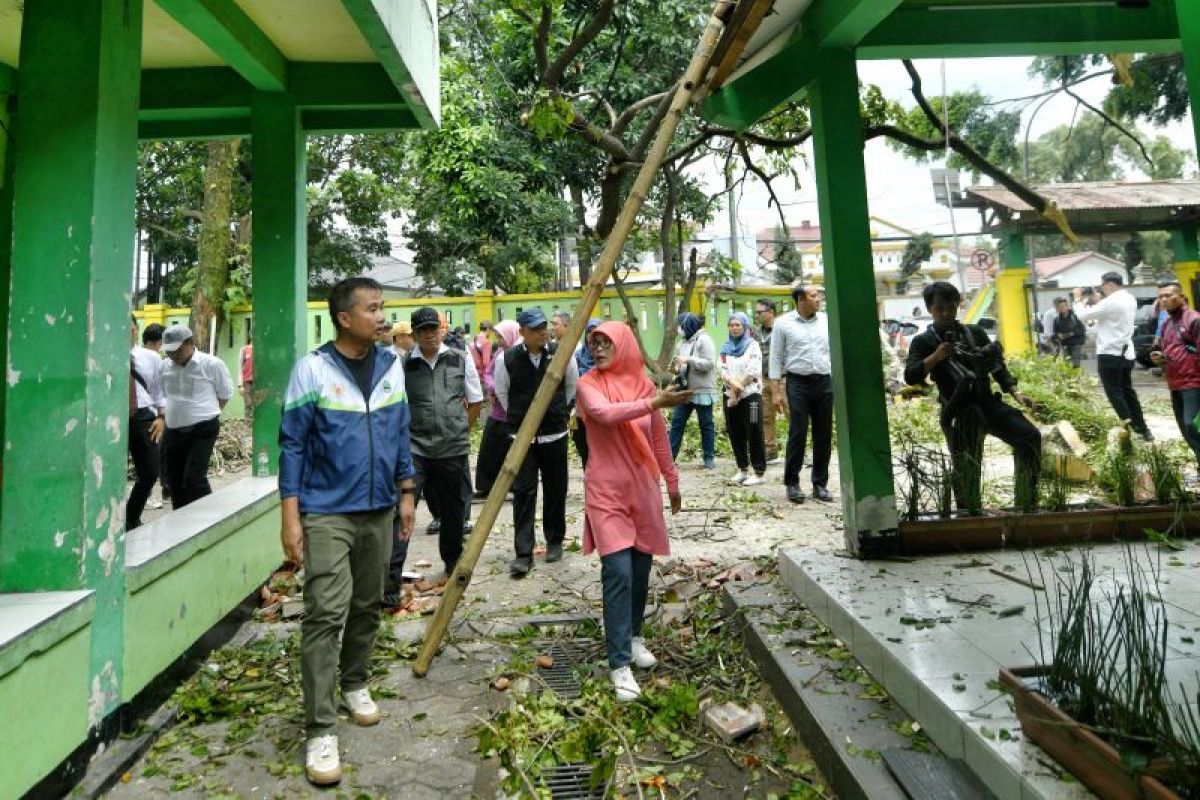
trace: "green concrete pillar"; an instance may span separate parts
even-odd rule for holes
[[[822,52],[820,73],[809,90],[831,343],[840,476],[847,545],[851,551],[865,556],[889,552],[897,543],[897,514],[883,380],[880,337],[871,334],[877,324],[875,281],[870,235],[857,74],[852,50],[831,50]]]
[[[8,134],[13,122],[9,106],[12,97],[0,90],[0,332],[6,331],[9,311],[9,293],[11,273],[11,249],[13,164],[15,160],[7,156]],[[8,337],[0,335],[0,364],[7,364]],[[4,427],[6,392],[0,387],[0,433]],[[3,496],[0,492],[0,509],[2,509]]]
[[[1191,307],[1197,308],[1197,299],[1200,294],[1200,243],[1198,243],[1197,226],[1193,223],[1171,230],[1171,242],[1176,279],[1180,282]]]
[[[253,301],[255,396],[253,431],[256,475],[277,474],[277,438],[284,394],[290,372],[305,345],[307,328],[306,173],[305,139],[296,102],[285,93],[262,93],[256,97],[252,110]]]
[[[1175,0],[1175,5],[1181,42],[1181,49],[1191,100],[1192,122],[1194,127],[1197,152],[1200,152],[1200,4],[1192,0]]]
[[[87,693],[90,725],[97,725],[119,700],[124,589],[124,506],[129,366],[129,273],[133,260],[137,128],[142,28],[142,0],[26,0],[23,7],[19,99],[9,151],[14,160],[11,277],[0,531],[0,592],[93,588],[96,606],[92,630],[89,686],[60,688]]]

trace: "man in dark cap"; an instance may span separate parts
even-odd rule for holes
[[[568,481],[567,472],[568,455],[567,442],[569,409],[574,397],[578,371],[573,357],[569,361],[562,381],[556,389],[512,487],[515,549],[516,556],[509,566],[512,577],[523,577],[532,569],[535,540],[534,529],[539,471],[543,485],[543,525],[546,542],[546,562],[561,561],[566,530],[565,507]],[[556,345],[549,343],[548,319],[541,308],[534,307],[518,313],[521,341],[506,350],[496,364],[494,371],[496,397],[505,410],[508,424],[514,437],[523,420],[556,351]]]
[[[481,384],[472,359],[440,341],[438,312],[430,307],[421,307],[410,315],[415,344],[403,359],[406,391],[410,410],[410,436],[418,496],[424,495],[437,507],[440,520],[439,549],[447,575],[452,571],[461,553],[466,507],[461,489],[464,480],[468,480],[469,430],[475,424],[483,399]],[[408,541],[395,538],[384,600],[385,605],[398,605]]]

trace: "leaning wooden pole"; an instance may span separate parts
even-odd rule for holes
[[[509,490],[577,345],[609,278],[670,145],[678,124],[707,73],[713,52],[724,29],[724,20],[734,3],[730,0],[718,0],[667,113],[660,124],[656,137],[601,254],[568,328],[519,428],[502,467],[475,524],[471,535],[442,596],[441,603],[427,628],[421,650],[413,666],[414,675],[425,676],[471,578],[476,564]]]

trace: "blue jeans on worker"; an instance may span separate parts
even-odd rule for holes
[[[1175,390],[1170,392],[1171,401],[1177,424],[1185,440],[1196,456],[1200,464],[1200,433],[1197,429],[1195,422],[1196,417],[1200,410],[1200,387],[1191,389]]]
[[[673,459],[677,458],[683,439],[685,429],[693,409],[696,411],[701,433],[702,453],[705,461],[712,461],[715,457],[715,428],[713,418],[713,404],[699,405],[692,403],[686,403],[674,408],[671,419],[669,437]]]
[[[602,573],[603,618],[608,664],[613,670],[629,666],[632,660],[631,647],[632,639],[641,635],[647,597],[650,572],[653,558],[651,554],[641,552],[632,547],[601,557]]]

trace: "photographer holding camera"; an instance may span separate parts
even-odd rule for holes
[[[1096,347],[1098,376],[1114,411],[1120,420],[1129,422],[1133,431],[1147,441],[1152,441],[1153,437],[1146,424],[1139,399],[1132,385],[1132,374],[1135,356],[1132,340],[1135,324],[1137,301],[1131,293],[1123,288],[1124,280],[1118,272],[1108,272],[1101,277],[1101,299],[1081,288],[1074,288],[1075,314],[1083,322],[1096,321]]]
[[[1159,307],[1169,315],[1161,327],[1161,344],[1149,354],[1155,365],[1164,366],[1174,414],[1180,431],[1200,463],[1200,434],[1194,421],[1200,412],[1200,314],[1189,308],[1180,283],[1173,281],[1165,281],[1159,284]]]
[[[1016,480],[1014,485],[1017,508],[1030,508],[1035,504],[1041,457],[1041,435],[1037,428],[1017,409],[1003,402],[991,386],[992,379],[1023,406],[1031,407],[1031,400],[1016,391],[1016,381],[1005,365],[1001,348],[978,326],[958,323],[957,313],[961,298],[959,291],[953,284],[939,281],[926,285],[923,295],[926,307],[931,313],[933,324],[911,342],[905,370],[905,382],[911,385],[924,385],[930,376],[937,385],[942,406],[941,425],[950,450],[953,468],[953,486],[956,503],[961,510],[978,513],[979,478],[985,437],[990,433],[1013,448]]]

